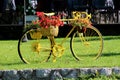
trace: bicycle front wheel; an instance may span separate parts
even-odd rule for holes
[[[70,47],[72,54],[73,55],[75,59],[79,60],[88,59],[95,59],[99,58],[102,52],[103,48],[103,42],[102,35],[98,29],[92,26],[93,27],[81,27],[81,28],[79,27],[72,36],[70,42]]]
[[[51,54],[51,47],[50,40],[46,37],[43,38],[41,32],[40,34],[39,29],[32,29],[34,28],[27,30],[22,36],[19,41],[18,44],[18,53],[21,60],[25,63],[30,63],[39,62],[43,62],[48,60]]]

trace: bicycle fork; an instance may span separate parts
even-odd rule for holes
[[[77,35],[77,37],[78,35],[82,43],[86,46],[90,45],[89,44],[87,41],[86,37],[85,39],[85,34],[84,34],[86,30],[87,29],[85,29],[82,27],[77,27],[77,33],[76,31]]]

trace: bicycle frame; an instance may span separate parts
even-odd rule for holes
[[[74,11],[72,12],[73,18],[74,19],[60,19],[63,21],[69,21],[67,22],[72,21],[74,21],[80,19],[89,19],[90,21],[91,17],[91,14],[86,13],[88,12],[82,12]],[[61,46],[64,42],[70,35],[74,30],[76,27],[77,26],[73,26],[73,27],[62,41],[61,44]],[[85,16],[84,18],[81,18],[82,16],[83,13]],[[81,27],[83,26],[78,26]]]
[[[18,45],[18,52],[21,59],[24,63],[28,63],[33,61],[32,60],[33,58],[35,62],[36,61],[44,62],[48,61],[52,54],[53,60],[54,63],[56,61],[56,57],[60,57],[62,56],[65,49],[62,45],[70,35],[71,33],[70,45],[70,49],[73,56],[78,61],[82,59],[81,56],[80,52],[78,51],[79,49],[82,53],[86,53],[85,55],[85,57],[87,53],[88,54],[93,55],[89,57],[92,57],[96,59],[101,55],[103,49],[103,45],[102,34],[99,32],[100,31],[93,26],[93,28],[90,21],[89,23],[90,17],[91,19],[91,14],[87,14],[87,12],[80,12],[74,11],[72,17],[74,18],[70,19],[61,19],[61,21],[66,21],[72,25],[72,26],[68,33],[58,45],[56,40],[55,42],[55,39],[54,34],[48,33],[46,36],[44,33],[45,31],[38,27],[31,27],[30,29],[26,30],[22,36],[19,40]],[[28,36],[28,41],[24,43],[23,39],[27,34]],[[49,16],[50,16],[54,14],[55,13],[50,13],[52,14],[45,14]],[[48,39],[46,38],[42,38],[42,36],[48,37]],[[86,25],[82,25],[81,23],[85,24]],[[25,49],[26,46],[26,51]],[[28,53],[26,52],[29,51]],[[84,21],[85,19],[85,23]],[[79,23],[80,22],[80,25]],[[93,34],[94,33],[96,34]],[[49,35],[50,34],[52,35]],[[41,41],[38,41],[39,40]]]
[[[59,51],[63,51],[60,53],[59,53],[58,57],[62,56],[62,55],[64,51],[64,48],[62,46],[63,44],[70,35],[75,29],[75,28],[80,27],[78,28],[82,29],[82,26],[73,26],[72,28],[64,38],[59,45],[56,45],[56,43],[54,39],[54,37],[49,37],[50,41],[52,46],[51,47],[53,56],[54,56],[53,62],[57,61],[56,60],[56,53],[54,51],[54,47]],[[85,19],[89,20],[91,17],[91,13],[90,15],[86,13],[88,12],[79,12],[75,11],[74,13],[73,11],[73,19],[60,19],[63,21],[69,21],[67,22],[71,21],[75,21],[82,18],[78,17],[79,16],[81,16],[81,14],[85,14],[86,16],[83,18],[81,19]],[[81,39],[81,40],[85,41],[85,40],[82,35],[81,37],[80,35]],[[59,50],[59,49],[60,49],[61,50]]]

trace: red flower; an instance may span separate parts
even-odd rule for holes
[[[57,27],[62,26],[63,26],[63,21],[61,21],[60,16],[48,16],[44,15],[44,12],[36,12],[37,16],[40,18],[39,23],[40,27],[42,27],[47,28],[51,26],[59,26]]]

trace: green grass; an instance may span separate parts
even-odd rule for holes
[[[67,48],[64,53],[62,57],[61,58],[57,58],[57,62],[53,63],[52,61],[42,63],[38,63],[24,64],[20,59],[18,54],[17,49],[18,40],[0,40],[0,70],[17,69],[26,69],[33,68],[31,69],[42,68],[73,68],[94,67],[115,67],[120,66],[120,62],[119,64],[120,58],[120,36],[104,36],[104,49],[102,55],[99,59],[95,60],[88,60],[76,61],[71,54],[69,47],[69,40],[67,40],[65,44],[67,45],[65,47]],[[61,37],[60,39],[57,39],[61,41]]]

